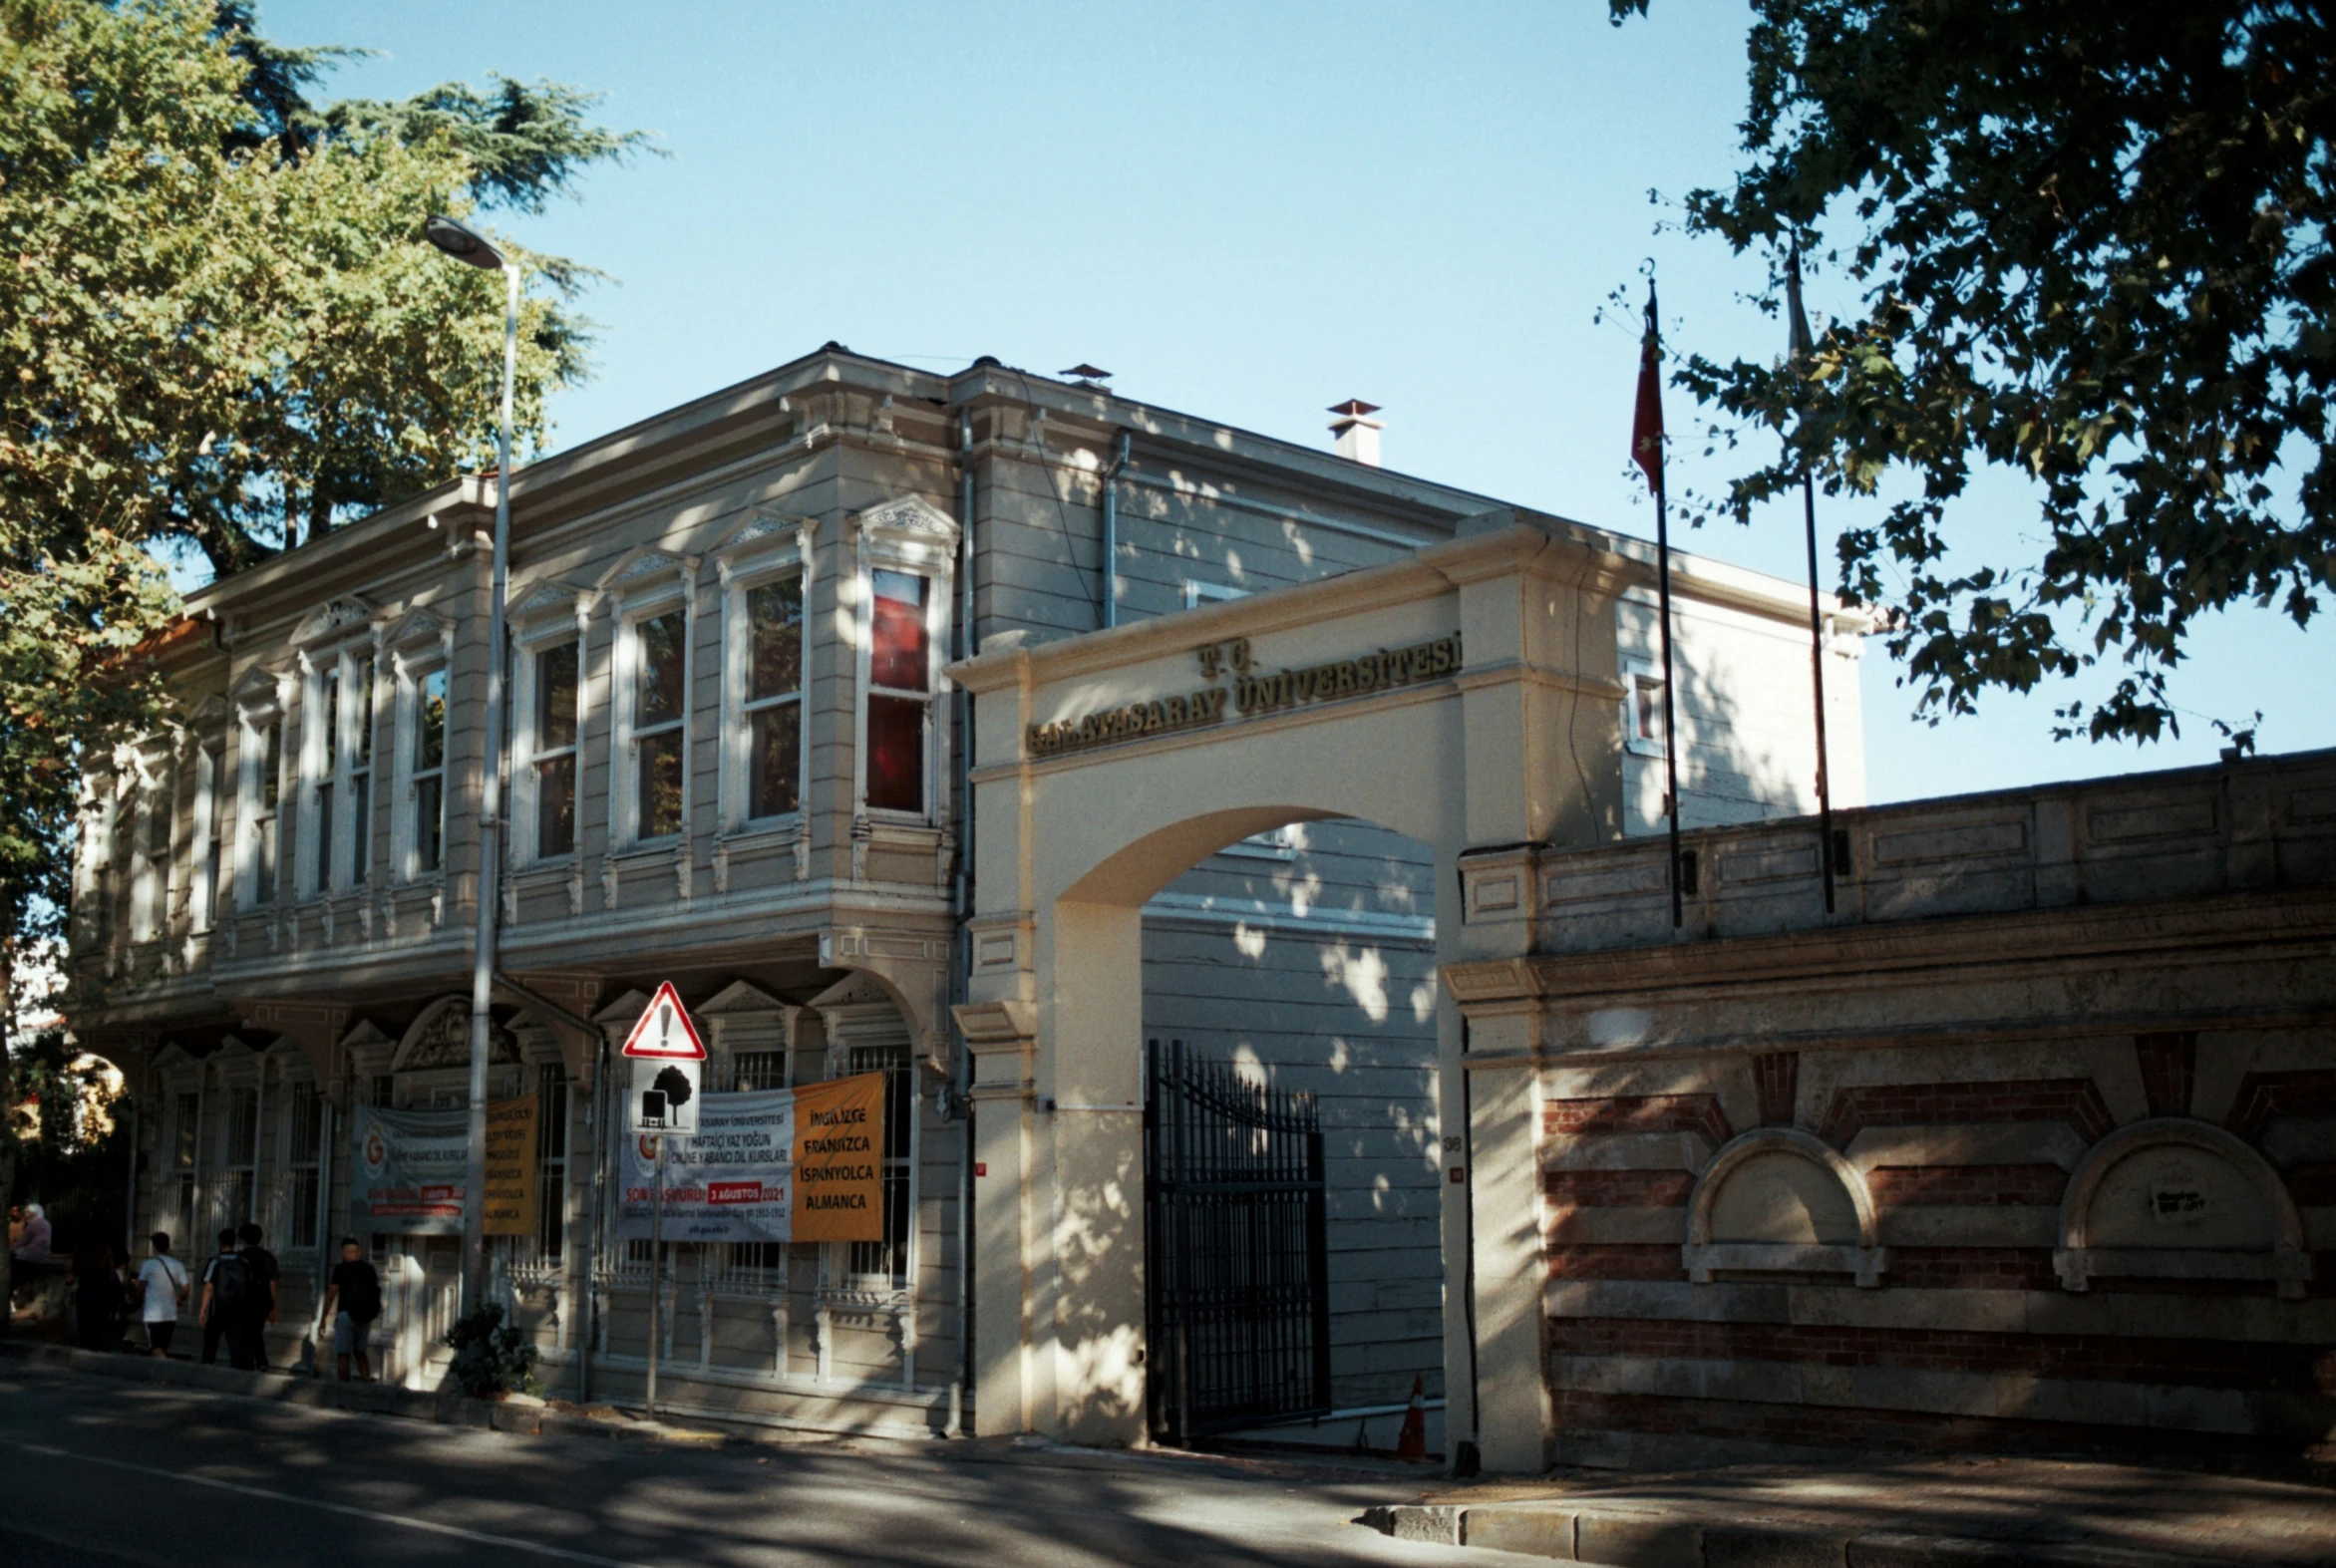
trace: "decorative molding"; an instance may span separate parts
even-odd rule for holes
[[[469,1066],[472,1017],[470,998],[449,994],[426,1007],[400,1039],[393,1060],[393,1071],[401,1072]],[[498,1025],[491,1028],[491,1061],[497,1066],[519,1065],[521,1058],[517,1042],[508,1030]]]
[[[2200,1119],[2169,1116],[2134,1122],[2096,1142],[2071,1178],[2062,1201],[2055,1267],[2065,1290],[2084,1293],[2094,1277],[2273,1280],[2282,1299],[2302,1300],[2312,1272],[2300,1216],[2285,1182],[2258,1150],[2229,1131]],[[2184,1247],[2103,1248],[2092,1245],[2093,1207],[2109,1175],[2126,1160],[2153,1148],[2190,1147],[2229,1166],[2250,1181],[2273,1218],[2278,1233],[2270,1249],[2202,1246]],[[2207,1190],[2197,1194],[2201,1205],[2211,1201]]]
[[[1797,1127],[1767,1126],[1741,1134],[1717,1150],[1699,1176],[1690,1199],[1688,1238],[1683,1248],[1683,1263],[1693,1284],[1710,1284],[1715,1270],[1850,1273],[1859,1288],[1876,1288],[1888,1264],[1887,1250],[1879,1242],[1877,1214],[1862,1173],[1828,1143]],[[1711,1234],[1713,1205],[1732,1174],[1751,1159],[1770,1154],[1785,1154],[1818,1166],[1839,1183],[1854,1211],[1858,1234],[1857,1243],[1715,1242]]]
[[[890,500],[855,514],[848,523],[853,532],[885,533],[900,536],[921,536],[954,541],[959,535],[959,524],[947,511],[920,495],[909,494]]]
[[[296,625],[288,641],[296,648],[305,648],[346,633],[355,628],[370,628],[376,608],[362,596],[351,594],[336,597],[304,617]]]

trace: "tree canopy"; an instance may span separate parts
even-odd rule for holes
[[[1721,506],[1741,517],[1813,472],[1827,493],[1875,496],[1894,470],[1913,481],[1838,543],[1843,592],[1893,612],[1888,638],[1931,714],[1969,711],[1987,688],[2024,690],[2101,665],[2118,675],[2106,697],[2060,709],[2065,733],[2148,739],[2179,729],[2167,683],[2200,614],[2250,604],[2307,624],[2336,584],[2336,459],[2327,393],[2336,368],[2336,267],[2329,227],[2336,210],[2336,30],[2319,0],[2192,0],[2179,6],[2102,5],[2080,0],[1753,0],[1744,162],[1731,185],[1688,194],[1687,226],[1770,262],[1768,306],[1778,308],[1784,255],[1797,244],[1856,297],[1801,363],[1689,358],[1679,379],[1738,425],[1777,431],[1780,455],[1736,478]],[[2026,476],[2039,508],[2026,544],[1977,540],[1956,503],[1988,465]],[[1608,0],[1618,25],[1648,0]]]
[[[642,138],[591,124],[592,95],[552,83],[448,84],[403,101],[312,102],[316,82],[351,50],[281,47],[259,33],[248,5],[204,0],[0,0],[0,1030],[5,1030],[9,960],[63,910],[83,766],[155,727],[164,697],[146,650],[178,607],[156,558],[195,556],[222,575],[492,460],[501,382],[503,285],[440,255],[421,238],[430,212],[537,211],[591,166],[629,156]],[[545,282],[523,304],[516,388],[517,441],[541,447],[547,395],[584,377],[591,331],[572,303],[587,270],[498,238],[501,250]]]

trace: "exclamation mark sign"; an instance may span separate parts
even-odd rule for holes
[[[673,1011],[669,1002],[660,1009],[660,1051],[669,1050]]]

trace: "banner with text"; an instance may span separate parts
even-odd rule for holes
[[[407,1234],[461,1234],[468,1148],[468,1111],[462,1107],[405,1111],[359,1104],[352,1115],[351,1221],[355,1230]],[[489,1103],[486,1231],[495,1235],[530,1234],[534,1228],[538,1169],[536,1153],[538,1101],[531,1096]]]
[[[883,1073],[793,1089],[703,1096],[697,1136],[668,1138],[662,1232],[667,1240],[705,1243],[881,1239],[881,1177]],[[616,1231],[621,1240],[651,1236],[657,1163],[656,1136],[626,1133]]]

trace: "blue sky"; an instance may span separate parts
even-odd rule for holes
[[[1092,361],[1127,395],[1289,440],[1327,446],[1325,406],[1355,396],[1385,406],[1387,466],[1622,531],[1652,534],[1654,513],[1625,468],[1636,348],[1631,325],[1592,318],[1648,257],[1660,268],[1665,321],[1682,345],[1710,353],[1773,353],[1779,330],[1745,302],[1761,266],[1667,227],[1680,193],[1725,180],[1736,161],[1747,10],[1720,0],[1658,0],[1651,19],[1613,30],[1600,0],[1500,4],[790,4],[278,0],[261,6],[262,28],[285,42],[359,44],[382,52],[338,71],[325,92],[397,97],[450,78],[546,77],[603,92],[607,123],[650,131],[668,156],[598,172],[540,218],[502,219],[520,239],[610,272],[584,306],[602,326],[596,381],[555,404],[556,443],[575,444],[837,340],[856,350],[946,371],[984,353],[1041,372]],[[2336,745],[2336,704],[2309,674],[2307,635],[2265,611],[2207,623],[2173,697],[2189,713],[2181,740],[2139,749],[2050,740],[2050,709],[2070,692],[1987,699],[1980,716],[1921,727],[1878,644],[1865,661],[1866,749],[1876,801],[2211,761],[2220,742],[2203,718],[2264,715],[2266,751]],[[1800,580],[1805,571],[1797,512],[1682,536],[1684,545]],[[2015,541],[2036,526],[2021,484],[2004,478],[1980,486],[1956,520],[1974,542]],[[1730,470],[1682,441],[1672,485],[1722,485]],[[1852,503],[1821,503],[1828,530],[1863,521]],[[1667,402],[1674,436],[1696,423],[1676,391]]]

